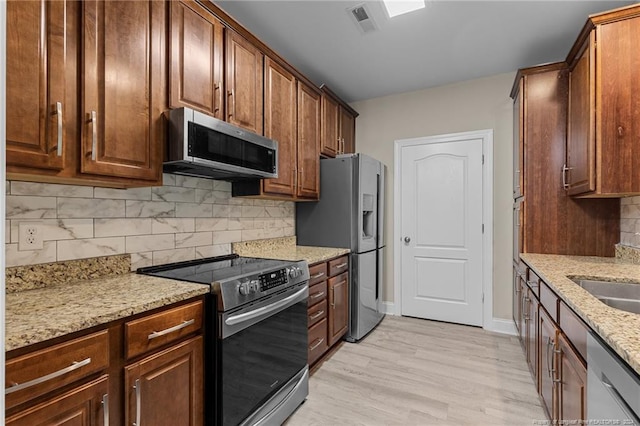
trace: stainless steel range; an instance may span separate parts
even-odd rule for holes
[[[241,257],[231,255],[139,269],[139,273],[210,285],[215,299],[207,321],[206,390],[207,423],[221,425],[280,425],[308,396],[307,333],[307,306],[309,271],[307,263]]]

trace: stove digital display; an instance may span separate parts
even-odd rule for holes
[[[260,286],[260,290],[263,292],[285,284],[287,283],[287,276],[286,269],[281,269],[270,273],[259,275]]]

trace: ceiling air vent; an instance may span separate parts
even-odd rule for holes
[[[356,24],[356,25],[361,32],[366,33],[377,30],[378,28],[366,4],[361,4],[347,10],[352,19]]]

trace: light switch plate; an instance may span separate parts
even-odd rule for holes
[[[43,249],[43,238],[42,234],[43,232],[41,222],[21,222],[19,225],[18,251],[37,250]]]

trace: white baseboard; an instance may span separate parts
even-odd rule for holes
[[[380,308],[382,312],[383,313],[389,315],[397,315],[396,311],[395,310],[395,306],[394,302],[382,301],[380,304]]]
[[[517,331],[514,324],[513,320],[503,319],[497,318],[493,318],[489,324],[485,324],[483,327],[485,330],[498,333],[510,335],[517,335]]]

